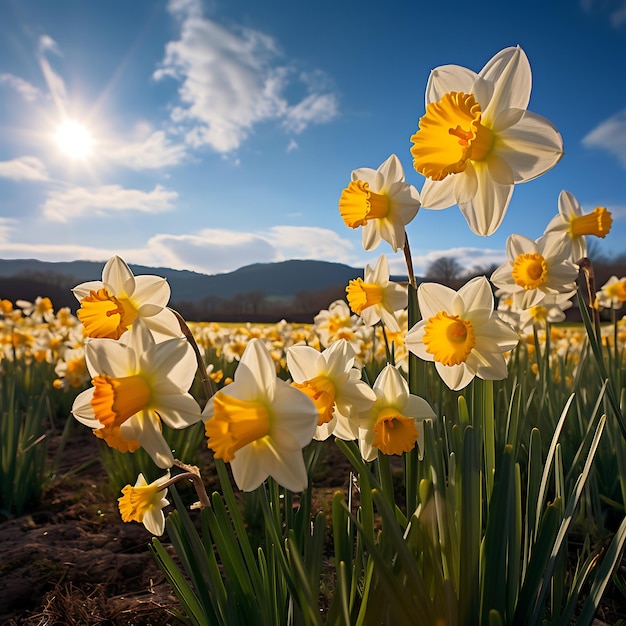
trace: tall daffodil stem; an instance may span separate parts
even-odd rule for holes
[[[179,323],[181,330],[185,337],[192,347],[194,351],[202,384],[206,397],[207,401],[211,398],[214,393],[212,382],[208,374],[205,363],[196,341],[184,318],[176,311],[170,308],[169,310],[175,315]]]
[[[589,306],[594,324],[594,328],[598,341],[601,342],[601,335],[599,313],[596,297],[595,278],[592,263],[588,257],[584,257],[577,262],[577,263],[584,274],[588,293]]]
[[[413,266],[411,253],[409,243],[408,236],[405,235],[405,243],[403,249],[406,263],[407,267],[407,273],[409,285],[416,289],[416,283]]]
[[[419,463],[418,450],[416,446],[411,452],[404,453],[404,464],[406,496],[407,515],[411,515],[418,505]],[[408,237],[406,236],[403,250],[407,267],[408,283],[408,328],[411,329],[421,318],[417,297],[417,290]],[[408,381],[410,393],[422,397],[427,397],[426,382],[426,363],[409,351],[408,358]]]

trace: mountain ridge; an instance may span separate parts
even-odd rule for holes
[[[128,264],[135,275],[152,274],[165,278],[171,287],[171,302],[185,301],[196,302],[208,297],[229,298],[240,294],[261,293],[267,297],[280,298],[293,298],[300,292],[316,292],[340,285],[347,285],[349,280],[363,276],[363,269],[332,262],[312,260],[294,260],[269,263],[258,263],[247,265],[230,272],[215,274],[205,274],[189,270],[179,270],[163,267],[152,267],[135,264]],[[104,262],[83,260],[56,262],[40,261],[36,259],[0,259],[0,298],[5,297],[2,293],[4,279],[38,280],[45,283],[70,288],[82,282],[101,279]]]

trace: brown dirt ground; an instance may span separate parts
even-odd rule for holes
[[[140,523],[122,523],[117,506],[116,496],[108,489],[106,476],[99,461],[65,479],[52,481],[44,490],[39,506],[28,514],[12,519],[0,518],[0,625],[51,626],[119,625],[132,626],[178,626],[183,623],[176,616],[178,602],[150,554],[148,545],[152,537]],[[335,445],[329,444],[325,449],[322,470],[316,473],[317,506],[327,508],[336,489],[347,490],[350,472],[349,464]],[[86,461],[98,458],[98,440],[85,428],[76,428],[67,447],[62,454],[59,476],[79,467]],[[624,597],[610,586],[595,626],[614,623],[626,617]],[[200,463],[206,484],[211,481],[210,455],[202,454]],[[53,456],[59,435],[50,439],[49,454]],[[166,533],[160,540],[168,548],[169,541]],[[626,579],[626,568],[621,567],[622,578]]]

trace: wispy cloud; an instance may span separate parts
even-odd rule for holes
[[[27,102],[33,102],[41,97],[41,91],[36,87],[27,81],[19,77],[9,73],[2,73],[0,76],[0,84],[8,86],[17,92],[21,97],[21,98]]]
[[[607,151],[617,158],[626,169],[626,109],[606,120],[601,123],[583,138],[582,143],[587,147],[599,148]]]
[[[48,181],[48,174],[45,165],[41,160],[33,156],[25,156],[7,161],[0,162],[0,177],[11,179],[15,181]]]
[[[275,226],[264,231],[254,232],[245,232],[222,229],[205,229],[195,234],[174,235],[160,234],[152,237],[148,243],[147,249],[161,259],[161,263],[176,268],[186,268],[209,274],[227,272],[252,263],[276,262],[291,259],[311,259],[350,263],[355,260],[351,254],[352,244],[329,229],[309,227]]]
[[[580,7],[586,12],[595,12],[606,15],[614,28],[619,28],[625,24],[626,24],[626,0],[580,0]]]
[[[446,249],[432,250],[425,254],[412,256],[415,274],[423,277],[431,263],[442,257],[455,259],[463,269],[464,273],[468,274],[474,271],[485,269],[492,265],[501,265],[506,259],[506,254],[504,250],[498,249],[485,249],[470,247],[458,247]],[[397,275],[406,275],[407,271],[403,258],[397,256],[389,259],[390,273]]]
[[[179,164],[186,157],[186,149],[184,144],[172,144],[163,131],[155,131],[144,140],[116,146],[105,150],[103,155],[121,165],[137,170],[158,169]]]
[[[179,93],[180,103],[171,110],[172,120],[184,129],[187,142],[194,147],[208,145],[218,152],[227,153],[237,149],[257,124],[267,121],[281,122],[291,132],[300,133],[311,124],[328,122],[338,114],[337,97],[327,89],[319,90],[323,82],[319,72],[297,77],[308,93],[301,101],[290,103],[284,93],[294,77],[294,69],[280,63],[281,55],[274,39],[263,33],[252,29],[234,26],[228,28],[202,16],[199,3],[192,0],[176,0],[169,3],[169,9],[181,22],[181,39],[167,43],[164,59],[153,76],[157,81],[169,77],[180,82]]]
[[[147,213],[161,213],[174,209],[174,203],[178,196],[177,192],[167,189],[160,185],[156,185],[152,191],[146,191],[124,188],[119,185],[106,185],[92,188],[80,187],[73,187],[68,189],[51,191],[42,206],[44,216],[49,220],[64,222],[87,214],[105,216],[127,211],[133,211]]]
[[[8,241],[10,235],[15,229],[17,225],[17,220],[10,218],[4,218],[0,217],[0,243],[4,243]]]
[[[67,96],[64,79],[58,73],[53,70],[47,55],[52,54],[58,56],[62,56],[60,49],[54,39],[47,35],[42,35],[39,40],[38,53],[38,58],[41,70],[48,86],[50,94],[56,105],[60,113],[65,114],[65,104],[67,100]]]

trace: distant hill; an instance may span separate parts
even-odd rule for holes
[[[289,298],[302,291],[317,292],[336,286],[346,286],[349,280],[363,275],[363,270],[338,263],[308,260],[292,260],[282,262],[253,264],[228,273],[210,275],[184,270],[175,270],[167,268],[155,268],[129,264],[134,274],[151,274],[161,276],[167,279],[172,291],[171,302],[183,301],[196,302],[208,297],[229,298],[240,294],[263,293],[266,297]],[[104,263],[91,261],[45,262],[32,259],[0,260],[0,297],[32,299],[32,286],[26,284],[34,282],[39,286],[69,289],[82,281],[100,280]],[[20,290],[20,282],[23,286],[25,294],[9,297],[9,291],[13,294]]]

